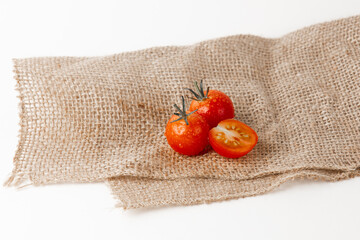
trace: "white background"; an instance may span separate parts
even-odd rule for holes
[[[103,55],[163,45],[182,45],[233,34],[252,34],[268,37],[279,37],[289,32],[314,23],[360,14],[360,0],[301,0],[203,1],[189,0],[175,1],[77,1],[73,0],[51,1],[0,1],[0,182],[5,181],[12,168],[12,160],[16,148],[19,126],[17,93],[12,75],[12,65],[11,58],[60,55],[83,56]],[[260,196],[212,204],[187,207],[170,207],[151,210],[137,210],[125,211],[114,208],[115,202],[105,184],[69,184],[40,187],[28,187],[22,190],[0,187],[0,239],[63,239],[228,239],[360,239],[360,178],[333,183],[301,181],[284,184],[279,190]]]

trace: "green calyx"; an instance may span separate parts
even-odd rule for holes
[[[190,91],[194,96],[194,97],[190,98],[197,101],[202,101],[208,98],[209,88],[209,86],[207,89],[205,94],[203,87],[203,82],[201,79],[200,83],[200,87],[196,81],[194,83],[195,89],[196,91],[193,90],[189,88],[185,88],[185,89]]]
[[[173,114],[179,116],[179,118],[175,120],[171,121],[171,123],[182,120],[184,120],[188,126],[189,124],[187,118],[190,115],[198,110],[198,109],[195,110],[187,114],[186,111],[185,105],[185,101],[183,96],[181,96],[182,100],[182,111],[175,103],[174,106],[178,112],[176,112]]]

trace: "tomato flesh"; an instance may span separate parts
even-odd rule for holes
[[[215,127],[210,130],[209,135],[209,141],[212,147],[216,152],[225,157],[232,158],[238,158],[245,155],[251,151],[254,147],[258,141],[258,137],[255,131],[244,123],[234,119],[228,119],[222,121]]]

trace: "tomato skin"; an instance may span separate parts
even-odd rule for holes
[[[207,98],[201,101],[194,100],[191,102],[189,110],[192,111],[198,109],[197,114],[203,116],[207,121],[210,127],[211,128],[215,127],[221,121],[227,119],[234,118],[234,108],[233,104],[231,100],[227,95],[220,91],[216,90],[209,90]],[[206,96],[206,90],[205,93]]]
[[[190,156],[199,154],[209,144],[208,139],[208,134],[210,129],[208,124],[204,118],[200,115],[195,112],[188,116],[187,118],[189,125],[183,120],[171,123],[173,121],[179,118],[178,116],[174,115],[171,117],[166,126],[165,133],[168,142],[172,149],[179,153]]]
[[[219,123],[217,127],[211,129],[209,133],[209,140],[210,144],[215,151],[219,154],[225,157],[230,158],[238,158],[245,155],[251,151],[256,145],[258,140],[258,136],[255,131],[244,123],[234,119],[227,119]],[[235,146],[234,140],[237,144]]]

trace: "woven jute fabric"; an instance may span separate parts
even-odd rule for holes
[[[360,15],[305,28],[276,39],[269,39],[248,35],[231,36],[202,42],[188,46],[160,47],[100,57],[44,57],[13,60],[20,100],[20,140],[14,160],[14,171],[7,184],[21,185],[28,181],[34,185],[75,182],[107,182],[121,207],[128,208],[195,204],[256,195],[272,190],[290,179],[307,178],[335,181],[360,175]],[[172,104],[180,102],[180,96],[186,94],[183,89],[202,79],[208,87],[225,92],[233,101],[235,109],[235,118],[249,125],[258,133],[259,142],[249,154],[239,159],[226,159],[210,149],[201,155],[189,157],[174,152],[167,143],[164,132],[167,121],[173,113]]]

